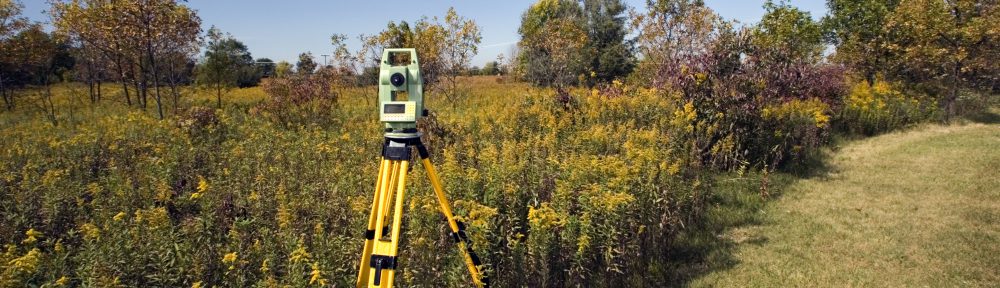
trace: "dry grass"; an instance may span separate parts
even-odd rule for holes
[[[819,176],[796,181],[787,187],[781,199],[761,210],[762,225],[747,225],[731,229],[720,236],[733,245],[730,265],[692,280],[691,286],[765,286],[769,287],[858,286],[885,287],[914,286],[994,286],[1000,283],[1000,143],[1000,125],[968,124],[947,126],[937,125],[851,142],[835,153],[826,171]]]

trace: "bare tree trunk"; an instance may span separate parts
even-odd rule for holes
[[[92,80],[88,79],[87,84],[88,84],[89,94],[90,99],[92,104],[97,102],[96,101],[95,85]]]
[[[2,97],[4,101],[6,109],[9,111],[13,110],[13,103],[12,98],[8,100],[7,90],[5,85],[4,84],[3,74],[1,72],[0,75],[0,97]]]
[[[158,114],[161,120],[164,118],[162,106],[161,96],[159,87],[159,83],[158,72],[156,68],[156,63],[154,58],[151,44],[147,43],[147,56],[149,59],[149,65],[152,72],[153,77],[153,81]]]
[[[47,75],[42,77],[44,87],[43,92],[43,105],[46,115],[48,119],[54,126],[58,126],[58,122],[55,116],[55,109],[54,104],[52,100],[52,95],[51,86],[49,82],[49,76]],[[46,71],[47,74],[50,71]]]
[[[14,108],[13,95],[13,91],[7,91],[7,89],[0,89],[0,96],[2,96],[4,100],[5,104],[6,107],[8,111],[12,111]]]
[[[177,89],[175,83],[171,82],[172,83],[169,83],[171,91],[173,111],[174,115],[176,115],[178,111],[178,102],[179,98]]]
[[[5,107],[6,107],[8,111],[12,111],[14,107],[13,96],[11,95],[13,95],[12,91],[7,91],[7,89],[0,89],[0,95],[3,99],[5,103]]]
[[[127,105],[132,107],[132,102],[129,94],[127,82],[128,78],[127,79],[126,74],[121,64],[121,60],[119,59],[115,61],[121,79],[120,79]]]
[[[56,112],[52,98],[51,84],[45,83],[45,91],[48,108],[48,116],[53,125],[54,126],[58,126],[58,122],[56,116]]]
[[[959,75],[961,67],[961,61],[956,61],[953,68],[952,77],[951,90],[948,97],[946,101],[946,121],[950,122],[955,115],[956,117],[956,103],[958,95],[958,85],[960,80]]]
[[[140,86],[140,82],[136,79],[132,79],[133,85],[135,88],[137,98],[138,106],[144,111],[146,107],[144,102],[145,98],[142,94],[143,94],[142,90]]]
[[[100,101],[102,97],[102,91],[101,84],[102,86],[102,81],[99,80],[97,81],[96,82],[97,100]]]
[[[139,88],[139,92],[141,96],[141,105],[143,110],[146,110],[148,102],[148,85],[147,72],[144,68],[140,59],[139,76],[137,82],[137,88]]]
[[[172,62],[167,65],[168,69],[168,80],[169,78],[168,85],[170,86],[173,109],[173,114],[176,115],[178,111],[178,103],[179,97],[177,89],[176,77],[174,67]]]
[[[220,110],[222,107],[221,99],[222,89],[222,85],[220,84],[216,84],[217,96],[217,105]]]

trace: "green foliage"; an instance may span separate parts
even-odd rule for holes
[[[762,110],[763,129],[767,133],[760,133],[756,145],[771,149],[772,163],[779,163],[783,160],[789,159],[794,160],[804,160],[818,152],[820,147],[824,144],[829,132],[832,110],[830,106],[816,98],[806,100],[795,99],[783,103],[766,106]]]
[[[628,6],[618,0],[590,0],[581,2],[554,0],[543,0],[537,2],[524,12],[519,30],[521,38],[517,46],[521,49],[517,57],[521,78],[537,85],[559,87],[583,82],[592,87],[598,83],[609,83],[612,79],[623,78],[631,72],[635,65],[635,57],[633,51],[633,41],[626,39],[627,33],[624,14]]]
[[[501,70],[499,69],[500,65],[497,61],[491,61],[486,63],[482,69],[481,68],[480,74],[485,75],[497,75],[501,74]]]
[[[929,120],[937,113],[937,103],[931,97],[916,97],[905,94],[894,86],[899,86],[882,80],[876,80],[874,85],[870,85],[865,81],[854,83],[849,93],[845,96],[843,109],[837,122],[841,129],[848,132],[863,135],[872,135],[886,132]]]
[[[295,66],[296,68],[296,72],[301,75],[308,75],[313,74],[318,66],[314,59],[314,57],[311,52],[306,52],[304,53],[300,53],[298,57],[298,61]]]
[[[900,1],[896,0],[827,0],[827,6],[829,13],[822,20],[826,40],[837,48],[832,60],[846,65],[858,73],[870,84],[874,83],[876,76],[886,70],[886,66],[892,61],[893,57],[888,47],[893,35],[884,29],[888,17],[893,11]]]
[[[803,11],[784,2],[776,3],[769,1],[764,4],[765,13],[753,32],[753,38],[758,49],[762,49],[771,53],[782,52],[786,62],[800,61],[805,60],[811,62],[818,61],[824,49],[820,24],[812,20],[809,12]]]
[[[275,76],[279,78],[284,77],[285,77],[291,74],[293,70],[293,65],[290,63],[286,61],[280,61],[276,64],[275,69]]]
[[[224,34],[218,29],[213,26],[207,33],[208,40],[204,57],[196,68],[197,83],[215,90],[217,95],[217,103],[220,108],[222,104],[221,99],[223,91],[227,91],[233,87],[246,87],[256,85],[261,76],[259,70],[245,45],[228,34]]]
[[[444,96],[451,102],[458,98],[459,90],[457,76],[465,70],[472,58],[478,52],[478,46],[482,39],[480,29],[474,20],[461,17],[452,6],[441,20],[437,17],[429,18],[425,16],[417,21],[411,26],[407,21],[401,21],[398,25],[391,21],[384,30],[375,35],[361,37],[364,47],[360,53],[363,57],[354,57],[355,62],[365,57],[375,60],[363,66],[361,72],[363,84],[374,83],[374,74],[381,56],[382,48],[416,48],[420,62],[421,74],[426,90],[431,91],[437,89],[445,92]],[[335,46],[343,45],[344,35],[334,35],[333,41]],[[339,55],[347,55],[344,51]],[[445,85],[439,85],[443,80]]]
[[[993,1],[937,1],[914,0],[901,2],[894,12],[887,19],[887,28],[896,33],[890,42],[889,49],[899,56],[898,62],[894,63],[894,77],[911,83],[924,85],[944,106],[947,117],[955,116],[957,112],[956,105],[960,92],[965,89],[990,93],[995,93],[1000,73],[996,60],[1000,51],[1000,3]]]
[[[587,68],[592,73],[588,79],[587,84],[591,87],[599,82],[608,83],[615,78],[623,78],[631,72],[635,65],[636,60],[633,51],[633,41],[626,40],[627,33],[624,13],[628,7],[619,0],[585,0],[583,4],[583,12],[586,16],[588,25],[588,40],[586,51],[588,53]]]
[[[267,78],[276,76],[276,63],[272,60],[268,58],[259,58],[255,60],[257,66],[260,73],[261,78]]]
[[[583,75],[586,58],[585,48],[588,40],[586,22],[580,5],[574,1],[558,0],[541,0],[532,5],[522,16],[521,26],[518,31],[522,37],[517,46],[521,49],[517,59],[522,78],[536,85],[549,86],[554,86],[561,90],[563,86],[577,83],[579,76]]]

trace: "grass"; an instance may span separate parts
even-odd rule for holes
[[[847,143],[831,155],[824,169],[812,176],[797,178],[785,175],[772,178],[793,180],[783,187],[780,198],[767,205],[745,193],[723,192],[718,206],[709,213],[708,225],[727,229],[708,229],[704,233],[716,232],[714,241],[704,236],[692,238],[703,242],[700,252],[701,262],[687,278],[689,286],[753,286],[776,287],[851,286],[893,287],[906,286],[992,286],[1000,282],[1000,155],[1000,126],[987,122],[957,125],[931,125]]]

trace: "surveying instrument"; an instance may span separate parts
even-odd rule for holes
[[[403,49],[385,49],[382,55],[379,76],[379,115],[385,129],[382,153],[373,201],[367,227],[356,287],[392,287],[398,262],[398,248],[402,221],[405,186],[413,147],[417,150],[437,197],[441,211],[447,220],[453,239],[462,253],[475,285],[480,288],[488,286],[488,281],[479,271],[480,260],[474,252],[463,223],[456,221],[436,171],[429,159],[429,153],[421,140],[422,133],[417,130],[416,120],[428,113],[423,108],[423,84],[415,49]],[[388,221],[391,215],[391,227]]]

